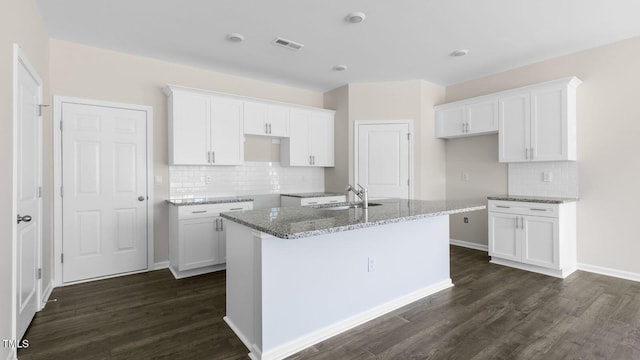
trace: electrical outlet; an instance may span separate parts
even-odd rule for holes
[[[553,173],[549,171],[545,171],[544,173],[543,171],[543,181],[546,182],[552,182],[553,178]]]
[[[208,175],[210,176],[206,176],[205,180],[206,184],[210,184],[212,181],[212,176]]]
[[[375,258],[370,256],[369,258],[368,256],[368,272],[373,272],[375,268]]]
[[[464,217],[463,221],[464,219],[464,223],[469,223],[469,218],[468,217]]]
[[[463,172],[462,175],[462,180],[465,181],[469,181],[469,173],[467,172]]]

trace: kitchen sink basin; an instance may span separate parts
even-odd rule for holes
[[[346,205],[341,205],[330,207],[323,208],[323,209],[328,210],[343,210],[357,208],[362,208],[362,204],[360,203],[356,203],[352,204]],[[368,205],[369,207],[378,206],[382,205],[383,204],[377,203],[373,203],[369,202]]]

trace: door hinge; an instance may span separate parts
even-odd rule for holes
[[[37,279],[42,279],[42,268],[38,268],[37,271]]]
[[[411,137],[411,133],[407,133],[407,138],[409,141]]]
[[[60,196],[63,197],[63,187],[60,187]]]
[[[64,263],[64,256],[62,252],[61,255],[61,263]]]
[[[61,119],[60,124],[60,130],[62,133],[63,127],[63,122]]]
[[[407,184],[409,187],[410,183],[410,181],[408,178],[407,180]]]
[[[44,107],[48,107],[51,105],[44,104],[40,104],[36,106],[38,106],[38,116],[42,116],[42,111]]]
[[[38,198],[42,198],[42,195],[43,189],[40,185],[37,189],[37,196]]]

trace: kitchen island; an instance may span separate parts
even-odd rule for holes
[[[281,359],[316,343],[419,299],[452,286],[449,271],[449,214],[485,209],[485,204],[392,199],[377,201],[366,209],[347,203],[313,207],[285,207],[220,214],[226,221],[227,240],[227,313],[225,320],[248,348],[251,359]]]

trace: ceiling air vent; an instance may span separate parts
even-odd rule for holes
[[[273,42],[273,44],[290,49],[295,51],[299,51],[304,45],[293,41],[278,37]]]

